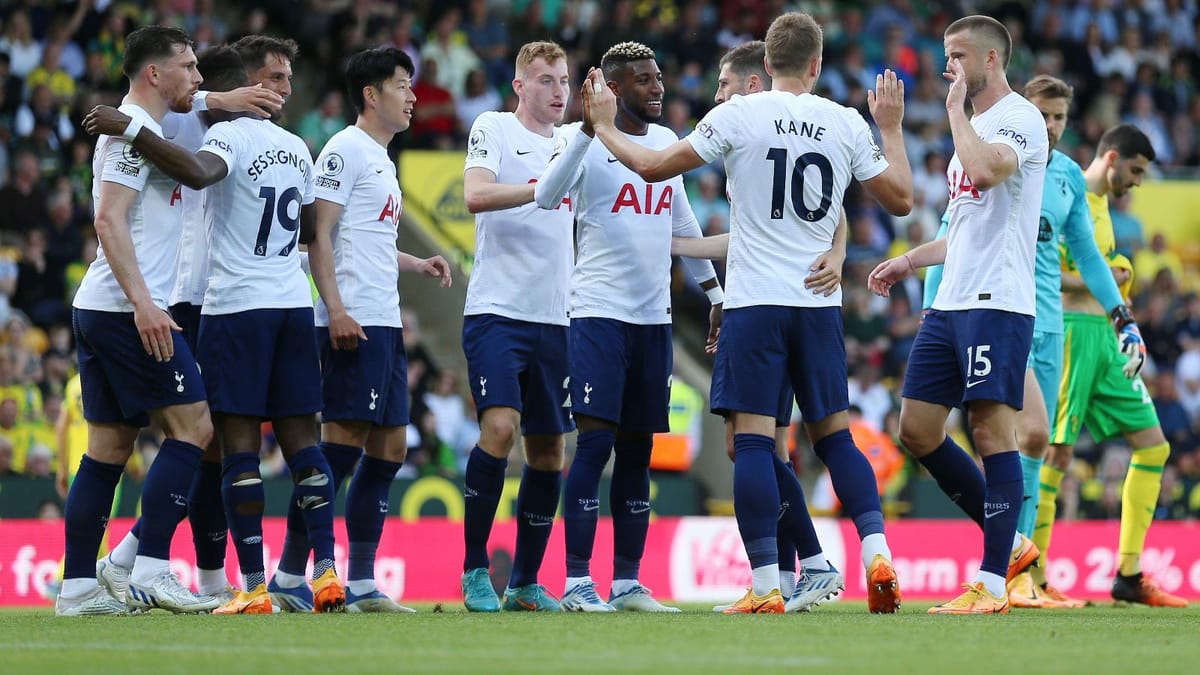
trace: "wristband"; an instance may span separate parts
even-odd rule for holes
[[[1115,307],[1109,314],[1115,327],[1118,331],[1130,324],[1134,323],[1134,319],[1127,305],[1121,304]]]
[[[712,305],[723,304],[724,300],[724,294],[722,288],[718,285],[704,291]]]
[[[132,118],[130,122],[120,136],[131,143],[135,140],[137,135],[144,125],[142,121],[136,118]]]
[[[192,99],[193,111],[203,112],[208,110],[207,97],[210,92],[205,90],[199,90],[193,95]]]

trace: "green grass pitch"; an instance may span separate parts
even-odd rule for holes
[[[1007,616],[937,617],[924,614],[928,604],[907,603],[898,616],[870,616],[861,603],[834,603],[807,614],[760,616],[713,615],[707,606],[689,606],[681,615],[469,614],[456,604],[439,613],[424,605],[418,615],[279,615],[272,617],[173,616],[159,611],[144,616],[58,619],[47,609],[0,611],[0,670],[6,673],[249,673],[540,672],[688,672],[951,673],[1200,673],[1200,606],[1182,610],[1102,606],[1073,611],[1015,611]]]

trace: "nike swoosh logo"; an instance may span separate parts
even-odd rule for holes
[[[983,379],[972,382],[967,382],[965,386],[969,389],[979,384],[986,382],[987,378]]]
[[[1007,510],[1000,510],[1002,511],[985,512],[985,519],[989,519],[1003,513]]]
[[[517,155],[521,156],[529,154],[533,151],[531,151],[526,150],[526,151],[517,150],[516,153]]]
[[[553,523],[550,521],[530,521],[529,524],[530,526],[541,527],[549,526]]]
[[[585,511],[595,511],[599,509],[598,504],[596,505],[588,505],[583,507],[584,512]]]
[[[621,161],[615,158],[608,158],[607,161],[609,163],[614,163],[619,161]]]
[[[377,169],[374,171],[378,174],[380,174],[384,171],[381,169]]]
[[[638,514],[648,512],[651,507],[647,506],[639,509],[631,509],[630,512],[632,514]]]

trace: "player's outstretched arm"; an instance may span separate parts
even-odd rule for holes
[[[946,242],[944,238],[925,243],[900,256],[883,261],[868,275],[868,289],[882,297],[888,297],[892,286],[915,272],[916,268],[944,263],[946,254]]]
[[[95,219],[95,230],[115,279],[134,308],[134,319],[146,353],[160,362],[173,358],[173,339],[170,331],[182,330],[166,312],[155,305],[138,265],[134,246],[128,223],[128,214],[139,193],[129,187],[108,181],[102,181]]]
[[[902,129],[904,106],[904,83],[890,69],[877,76],[876,90],[867,92],[868,107],[880,131],[884,154],[889,165],[881,174],[863,182],[864,187],[890,213],[895,216],[907,215],[913,208],[913,185],[911,169],[906,153]]]
[[[947,95],[946,104],[954,147],[966,175],[976,189],[985,190],[1001,183],[1018,169],[1018,155],[1012,147],[1002,143],[990,143],[981,139],[971,125],[965,109],[967,77],[957,58],[947,62],[947,71],[942,74],[951,84]]]
[[[464,174],[464,200],[469,212],[475,214],[483,212],[503,210],[528,204],[534,201],[534,183],[524,184],[505,184],[497,182],[495,174],[487,168],[473,167],[466,170]]]
[[[439,285],[443,288],[448,288],[452,286],[452,278],[450,265],[442,256],[438,255],[423,259],[401,251],[397,251],[397,259],[400,272],[414,272],[439,279]]]
[[[583,86],[583,97],[587,117],[591,122],[596,135],[621,163],[637,173],[646,182],[659,182],[700,167],[706,164],[686,140],[681,140],[662,150],[657,151],[641,146],[629,139],[615,127],[616,99],[599,69],[591,68]]]
[[[550,210],[558,207],[569,191],[577,184],[582,172],[583,160],[593,139],[591,129],[577,131],[572,137],[565,147],[556,151],[547,167],[538,180],[535,186],[535,200],[540,208]]]
[[[729,233],[705,237],[689,237],[673,236],[671,244],[671,254],[675,256],[682,256],[697,259],[707,259],[711,260],[726,259],[728,252]]]
[[[317,198],[314,203],[316,215],[313,240],[308,244],[308,260],[313,280],[328,311],[330,339],[335,350],[356,350],[358,339],[367,340],[367,336],[358,322],[348,314],[338,288],[333,258],[332,231],[344,209],[343,205]]]
[[[224,178],[228,170],[224,162],[209,153],[191,153],[137,124],[131,127],[132,119],[117,109],[107,106],[97,106],[85,117],[84,126],[89,134],[96,135],[125,136],[139,152],[169,176],[190,188],[199,190]]]

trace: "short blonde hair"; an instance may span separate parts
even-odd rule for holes
[[[566,59],[566,53],[557,43],[550,41],[534,41],[522,46],[517,56],[515,64],[516,77],[520,78],[523,74],[525,69],[537,59],[541,58],[548,64],[553,64],[560,59]]]
[[[1011,35],[1005,26],[999,21],[991,17],[983,15],[971,15],[959,19],[950,24],[945,31],[944,37],[966,31],[971,32],[973,38],[981,38],[997,50],[1001,62],[1004,68],[1008,67],[1012,51],[1012,42]]]
[[[820,25],[807,13],[790,12],[780,16],[771,23],[765,38],[765,46],[767,62],[774,76],[800,76],[806,71],[812,59],[820,57],[823,49],[823,34]]]
[[[1035,98],[1054,99],[1065,99],[1070,104],[1073,99],[1073,88],[1063,80],[1049,75],[1042,74],[1035,77],[1026,84],[1023,90],[1024,97],[1031,100]]]

